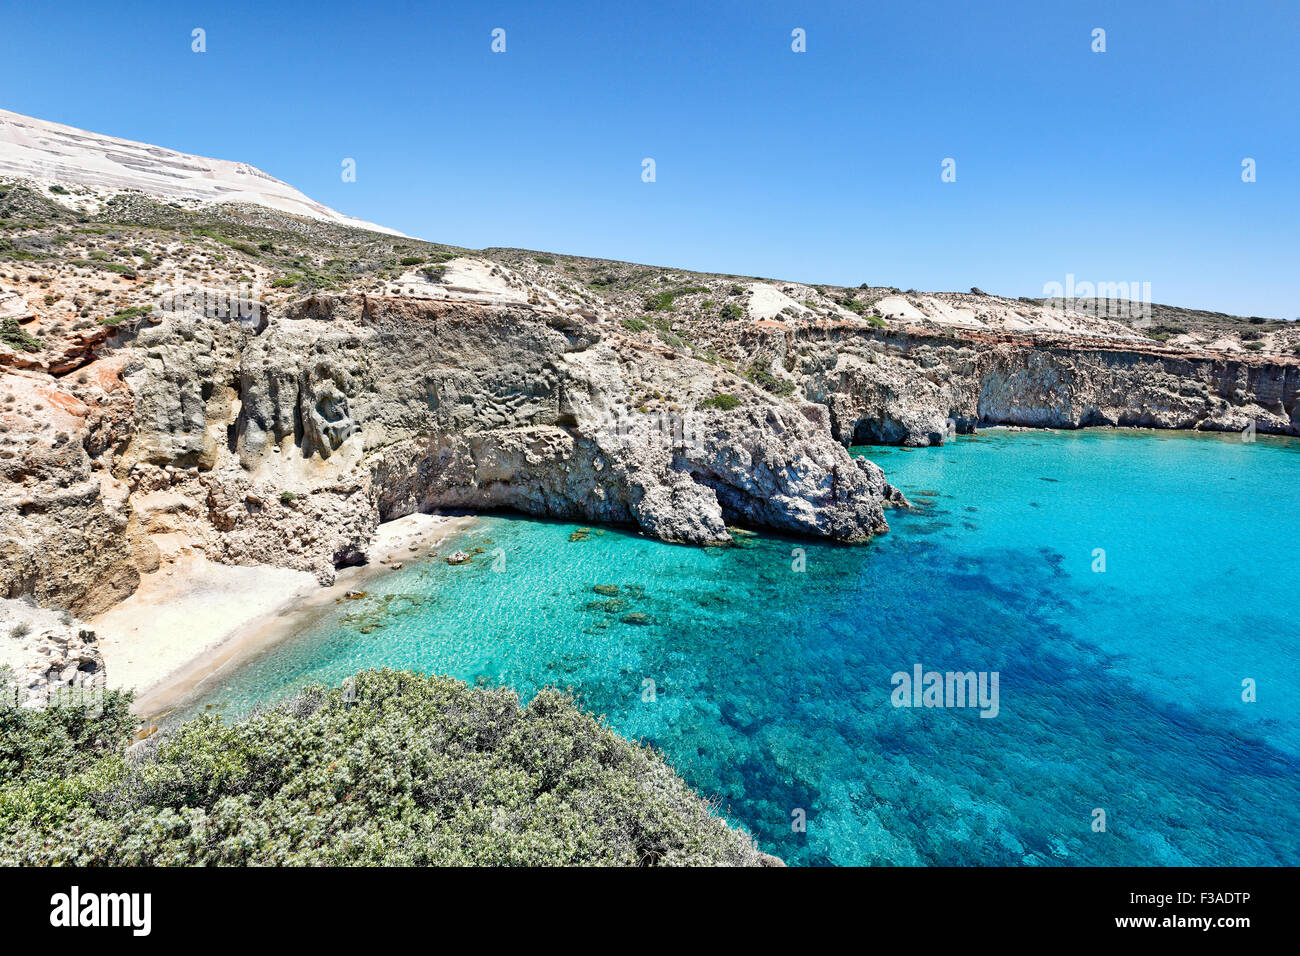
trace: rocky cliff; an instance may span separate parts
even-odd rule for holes
[[[789,373],[808,400],[828,407],[834,437],[846,444],[931,445],[986,424],[1063,428],[1107,426],[1225,431],[1242,431],[1253,425],[1258,433],[1300,435],[1300,364],[1293,359],[1197,351],[1147,344],[1059,336],[996,334],[915,328],[880,330],[841,326],[807,326],[789,329],[754,328],[743,339],[746,348]]]
[[[50,195],[32,183],[0,183],[0,499],[0,594],[91,615],[133,591],[141,575],[193,550],[223,563],[280,565],[332,580],[337,566],[364,561],[377,523],[420,510],[510,508],[530,514],[629,523],[667,542],[726,544],[732,522],[852,542],[886,530],[884,507],[901,499],[875,464],[847,455],[846,444],[932,444],[989,423],[1069,428],[1102,425],[1299,432],[1300,332],[1293,323],[1156,307],[1157,325],[1126,325],[1083,306],[985,295],[813,286],[501,249],[476,253],[240,205],[186,208],[133,193],[105,195],[83,185]]]
[[[149,311],[118,327],[109,347],[75,375],[52,376],[22,369],[6,375],[5,423],[28,430],[21,453],[0,452],[1,504],[11,516],[3,540],[0,593],[91,614],[121,598],[169,552],[194,548],[219,561],[306,569],[328,583],[341,564],[363,561],[376,524],[417,510],[510,508],[530,514],[635,524],[656,538],[691,544],[726,544],[732,522],[852,542],[887,529],[882,506],[895,494],[871,463],[853,459],[833,440],[823,407],[777,400],[742,382],[724,409],[709,404],[723,386],[718,368],[661,350],[643,348],[579,315],[512,302],[490,304],[356,295],[315,295],[248,319],[194,309]],[[639,411],[632,404],[647,386],[674,395],[673,410]]]

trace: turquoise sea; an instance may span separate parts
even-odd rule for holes
[[[570,541],[579,524],[487,516],[455,544],[483,550],[468,567],[427,559],[387,576],[364,600],[339,602],[319,624],[226,676],[195,705],[237,715],[311,682],[338,683],[362,667],[410,668],[516,688],[525,699],[543,685],[566,687],[620,732],[658,747],[690,783],[791,864],[1300,865],[1300,440],[1144,432],[989,432],[931,449],[862,448],[919,507],[889,514],[893,531],[864,546],[830,545],[760,533],[734,547],[702,549],[659,544],[620,528],[594,527]],[[999,673],[999,713],[986,719],[974,708],[897,708],[891,703],[892,673],[925,670]],[[1094,831],[1097,809],[1105,810],[1105,832]],[[1247,680],[1254,682],[1255,701],[1242,700]]]

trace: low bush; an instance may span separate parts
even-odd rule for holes
[[[700,403],[700,408],[714,408],[722,410],[733,410],[741,404],[739,398],[726,392],[711,396]]]
[[[0,341],[17,351],[28,352],[35,352],[44,348],[45,344],[41,339],[28,333],[20,324],[16,318],[9,317],[0,322]]]
[[[750,366],[746,373],[748,378],[764,390],[780,397],[790,397],[796,389],[794,383],[776,376],[766,367],[761,363],[756,362]]]
[[[101,318],[99,324],[110,327],[115,327],[130,319],[145,315],[151,311],[151,307],[147,306],[136,306],[117,311],[113,316]]]
[[[657,753],[624,740],[555,691],[541,691],[526,707],[508,690],[471,688],[459,680],[386,670],[362,672],[338,690],[315,686],[283,704],[233,724],[208,713],[124,753],[135,723],[128,713],[129,696],[111,692],[99,717],[74,708],[0,710],[0,865],[707,865],[768,863],[745,834],[730,827],[668,767]]]

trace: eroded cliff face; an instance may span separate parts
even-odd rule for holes
[[[509,508],[536,515],[631,523],[663,540],[693,544],[725,544],[732,522],[842,540],[860,540],[887,529],[882,506],[898,497],[875,465],[851,458],[831,434],[831,420],[820,405],[781,401],[741,382],[737,407],[723,411],[704,404],[722,390],[719,368],[664,350],[633,343],[581,316],[519,303],[478,304],[351,295],[309,297],[276,314],[247,321],[193,311],[155,312],[110,340],[112,348],[74,376],[10,371],[3,381],[15,398],[0,415],[33,433],[23,453],[0,452],[0,503],[7,521],[0,543],[0,594],[91,614],[113,604],[164,559],[193,549],[226,563],[267,564],[309,571],[328,584],[340,565],[363,561],[377,523],[419,510]],[[633,407],[648,388],[672,398],[672,411],[644,415]]]
[[[1300,330],[1285,322],[1156,308],[1164,326],[1143,330],[1041,302],[984,295],[805,286],[509,250],[465,251],[236,207],[190,212],[134,194],[103,198],[103,209],[61,207],[39,189],[6,184],[0,198],[10,243],[0,305],[0,593],[91,616],[133,591],[141,575],[192,551],[225,563],[288,567],[331,581],[339,565],[364,561],[377,523],[418,510],[513,508],[530,514],[630,523],[661,539],[696,544],[726,543],[731,522],[842,540],[859,540],[886,528],[883,506],[899,499],[878,468],[845,452],[852,443],[934,444],[983,424],[1073,427],[1104,424],[1296,433]],[[242,298],[254,289],[263,311],[245,315]]]
[[[115,371],[101,366],[86,370],[85,399],[74,396],[48,376],[21,371],[0,375],[0,424],[10,441],[0,451],[0,597],[33,596],[41,605],[68,608],[79,614],[92,614],[134,591],[141,571],[150,569],[152,557],[132,520],[128,488],[96,462],[107,452],[106,437],[129,413],[131,400]]]
[[[153,311],[105,336],[66,371],[8,366],[0,390],[0,421],[7,430],[0,454],[0,597],[32,596],[41,604],[89,616],[115,603],[167,559],[196,550],[219,562],[292,567],[330,583],[340,565],[363,562],[377,523],[420,510],[510,508],[534,515],[629,523],[663,540],[693,544],[726,544],[732,522],[850,542],[887,529],[883,507],[900,499],[875,464],[847,456],[845,444],[934,444],[987,423],[1070,428],[1099,425],[1236,430],[1300,434],[1300,362],[1196,352],[1087,338],[905,329],[819,322],[738,325],[736,345],[794,394],[782,399],[717,365],[650,343],[590,314],[512,297],[474,301],[354,294],[311,296],[242,320],[234,312]]]
[[[804,396],[829,408],[833,435],[844,444],[931,445],[984,424],[1063,428],[1110,426],[1239,431],[1253,425],[1259,433],[1300,435],[1300,361],[1184,352],[1171,348],[1144,348],[1092,340],[1002,335],[811,328],[753,335],[752,345],[799,380]]]

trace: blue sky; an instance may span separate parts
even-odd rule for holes
[[[1037,295],[1051,281],[1150,281],[1155,301],[1248,314],[1300,317],[1300,5],[1289,3],[1000,2],[621,4],[523,3],[318,3],[9,4],[0,41],[0,105],[22,113],[204,155],[248,161],[343,212],[424,238],[474,247],[502,245],[806,281]],[[194,27],[207,30],[207,53],[190,52]],[[806,30],[807,53],[791,52],[791,29]],[[491,30],[506,29],[506,53],[491,53]],[[1257,182],[1240,181],[1244,157],[1257,160]],[[941,162],[956,159],[957,182],[941,183]],[[357,182],[341,181],[342,159],[356,159]],[[645,156],[656,159],[657,182],[640,179]],[[1106,53],[1090,50],[1095,27],[1106,29]]]

